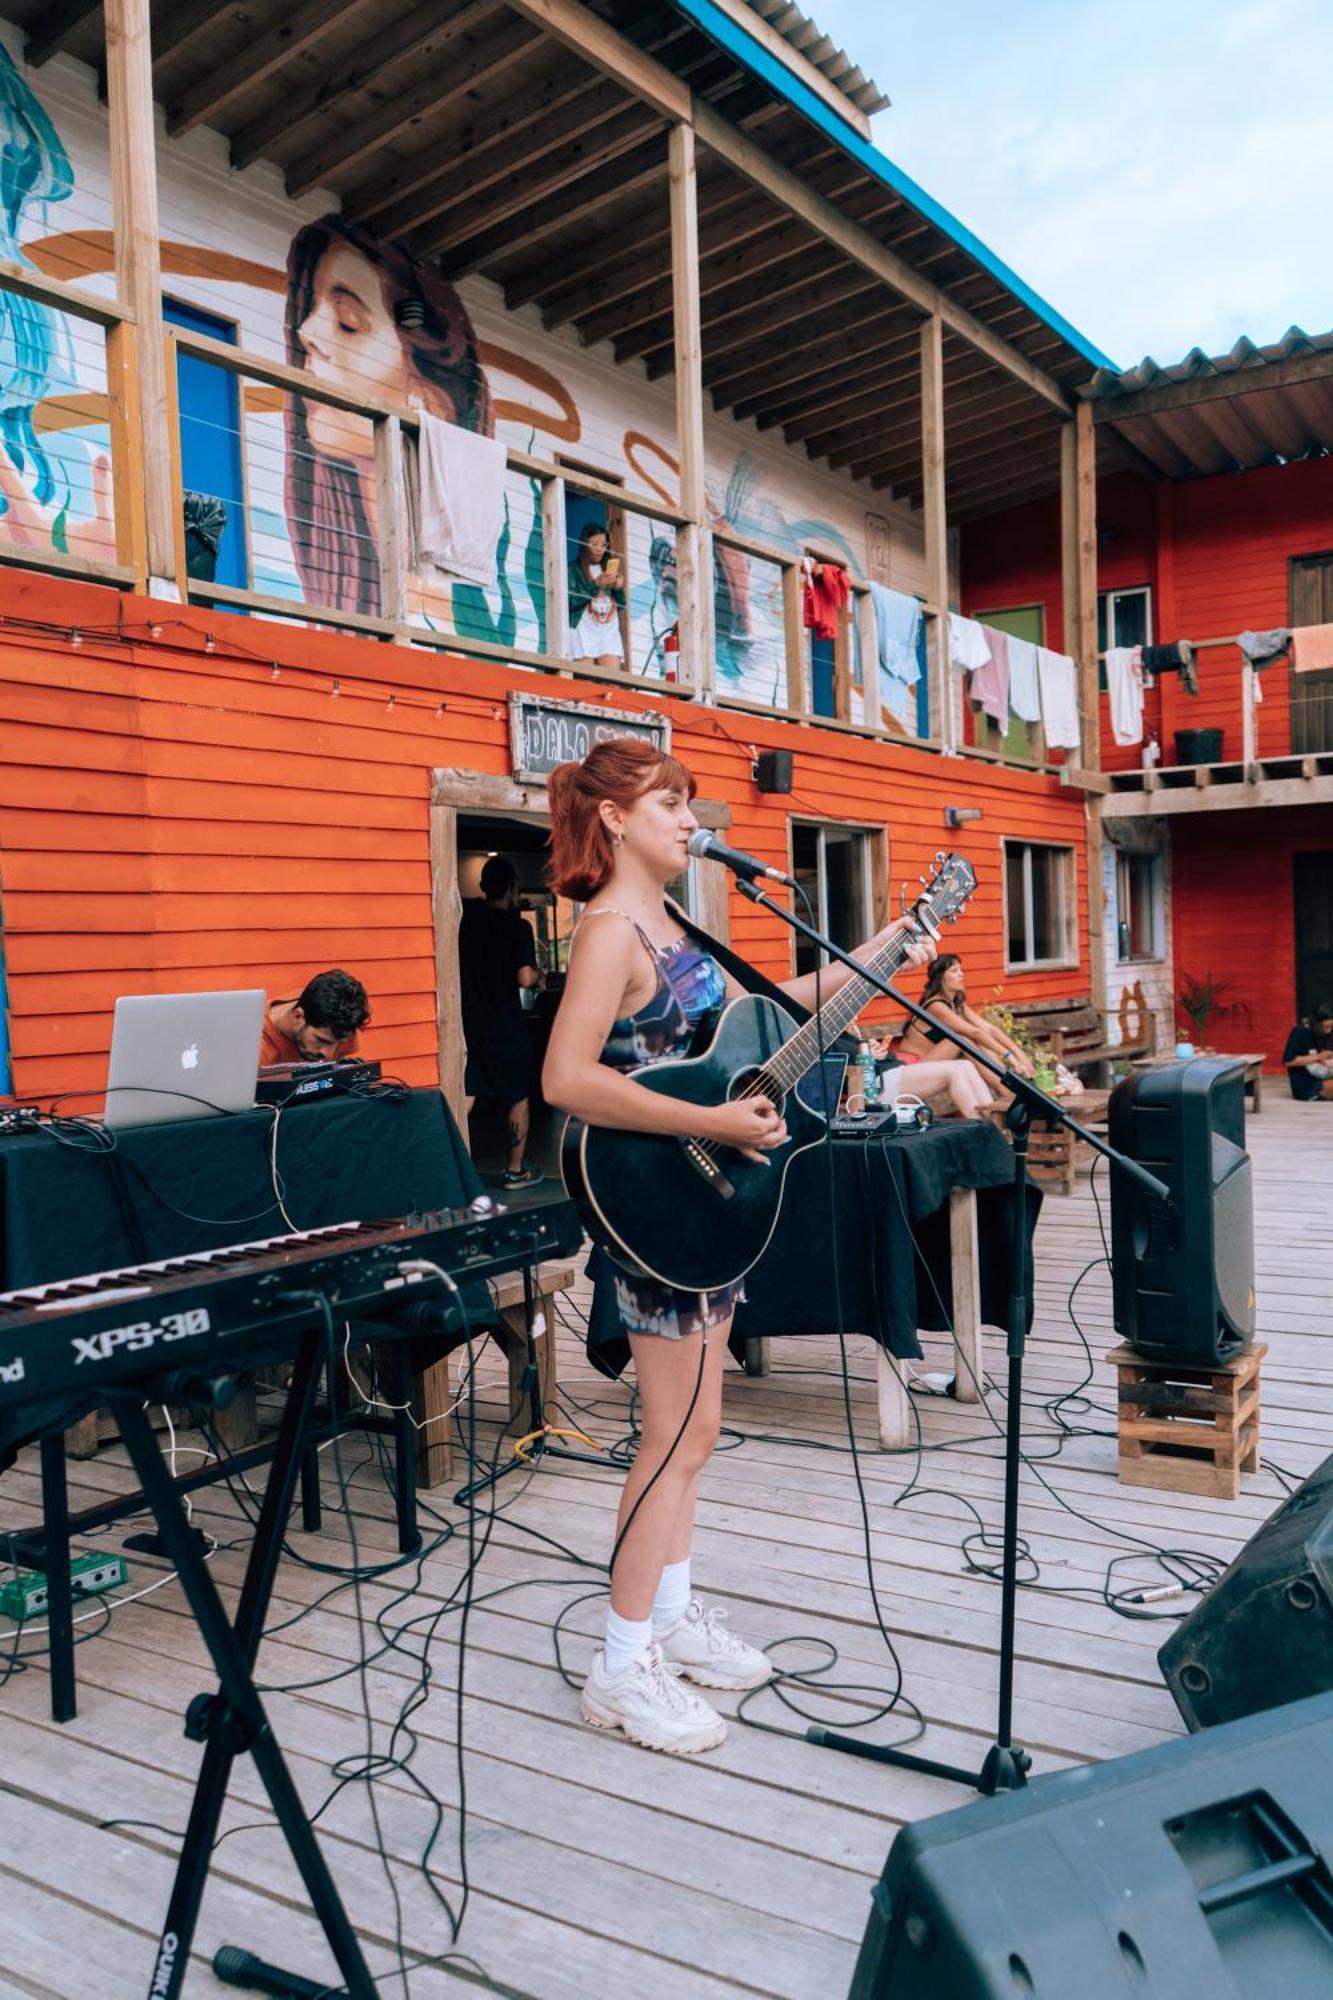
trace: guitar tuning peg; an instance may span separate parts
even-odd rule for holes
[[[937,850],[935,856],[935,862],[937,867],[942,867],[947,858],[946,854],[944,850]]]

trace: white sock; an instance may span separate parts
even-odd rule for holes
[[[651,1619],[654,1637],[660,1637],[676,1625],[685,1614],[691,1597],[690,1576],[690,1557],[680,1562],[666,1565],[663,1569],[652,1607]]]
[[[615,1677],[632,1665],[651,1646],[653,1633],[652,1619],[634,1620],[624,1618],[608,1607],[604,1649],[604,1665],[608,1677]]]

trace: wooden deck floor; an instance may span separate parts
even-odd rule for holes
[[[875,1878],[899,1824],[966,1802],[959,1789],[736,1725],[721,1750],[697,1761],[663,1759],[582,1728],[553,1656],[552,1618],[599,1581],[554,1547],[603,1560],[619,1483],[610,1470],[550,1462],[507,1483],[479,1577],[466,1654],[467,1847],[473,1892],[460,1947],[508,1992],[558,2000],[652,1992],[660,2000],[718,2000],[741,1993],[810,2000],[845,1994]],[[64,1729],[50,1723],[41,1661],[0,1688],[1,1992],[55,1997],[86,1990],[90,1964],[106,1997],[143,1993],[199,1753],[180,1731],[184,1706],[209,1681],[176,1585],[122,1606],[78,1650],[80,1716]],[[1044,1403],[1083,1378],[1086,1354],[1066,1312],[1070,1283],[1100,1248],[1087,1176],[1070,1197],[1048,1199],[1038,1239],[1038,1313],[1028,1369],[1027,1445],[1040,1464],[1025,1472],[1023,1528],[1045,1585],[1019,1601],[1016,1727],[1041,1769],[1122,1755],[1180,1731],[1154,1660],[1161,1627],[1119,1618],[1099,1600],[1108,1561],[1147,1540],[1230,1558],[1274,1507],[1283,1488],[1267,1468],[1231,1503],[1123,1488],[1115,1481],[1108,1276],[1097,1269],[1079,1290],[1077,1313],[1097,1365],[1085,1433],[1058,1443]],[[891,1666],[873,1618],[835,1342],[775,1342],[773,1376],[727,1379],[726,1418],[736,1437],[705,1474],[695,1575],[745,1632],[794,1665],[836,1646],[838,1679],[890,1687]],[[456,1900],[458,1823],[454,1739],[458,1617],[447,1610],[467,1549],[461,1531],[428,1558],[356,1590],[287,1560],[260,1669],[266,1687],[322,1683],[269,1697],[276,1728],[311,1807],[333,1790],[332,1765],[387,1749],[428,1633],[431,1688],[411,1719],[417,1771],[446,1804],[433,1862],[441,1895]],[[999,1536],[998,1392],[984,1409],[920,1397],[924,1460],[875,1451],[873,1370],[865,1342],[851,1342],[852,1386],[877,1585],[911,1698],[929,1719],[928,1753],[974,1766],[991,1740],[995,1708],[998,1589],[965,1570],[959,1538],[980,1519]],[[1249,1134],[1256,1166],[1265,1456],[1302,1477],[1333,1447],[1333,1247],[1328,1228],[1333,1111],[1294,1105],[1274,1091]],[[433,1828],[433,1807],[401,1772],[341,1789],[319,1819],[325,1848],[376,1972],[392,1974],[397,1923],[412,1957],[447,1949],[447,1920],[416,1862]],[[186,1991],[220,1994],[207,1960],[224,1940],[316,1977],[332,1970],[252,1771],[243,1759],[212,1877]],[[377,1467],[349,1440],[344,1458],[361,1561],[393,1553],[386,1495]],[[591,1375],[572,1332],[562,1341],[561,1388],[600,1437],[624,1435],[628,1396]],[[239,1579],[246,1527],[224,1489],[196,1502],[196,1519],[222,1542],[213,1571],[228,1589]],[[0,1526],[33,1519],[37,1489],[31,1452],[0,1483]],[[129,1483],[118,1448],[74,1470],[76,1504]],[[291,1537],[308,1559],[347,1562],[348,1519],[330,1510],[322,1537]],[[601,1611],[595,1598],[570,1613],[568,1662],[581,1670]],[[463,1991],[474,1975],[464,1966],[411,1973],[412,1995]],[[496,1414],[502,1373],[488,1358],[480,1372],[482,1413]],[[394,1865],[392,1890],[378,1856],[372,1804]],[[381,1652],[365,1679],[354,1669],[364,1642]],[[771,1722],[791,1722],[771,1695],[755,1712]],[[134,1562],[133,1586],[153,1580],[151,1561]],[[337,1505],[337,1484],[326,1452],[326,1494]],[[145,1823],[101,1831],[116,1816]],[[439,1522],[463,1518],[445,1499]]]

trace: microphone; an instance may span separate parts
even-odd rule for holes
[[[285,2000],[336,2000],[346,1989],[340,1984],[332,1985],[284,1971],[258,1958],[244,1948],[224,1945],[215,1953],[211,1968],[221,1983],[240,1986]]]
[[[743,880],[753,881],[759,878],[771,879],[793,888],[797,887],[791,877],[780,870],[724,843],[712,832],[704,828],[698,828],[689,838],[687,851],[693,858],[710,860],[720,863]]]

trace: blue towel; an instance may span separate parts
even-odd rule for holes
[[[869,589],[875,615],[878,651],[880,703],[900,722],[910,729],[916,727],[916,704],[911,692],[920,678],[919,647],[922,618],[921,608],[917,599],[872,582]]]

